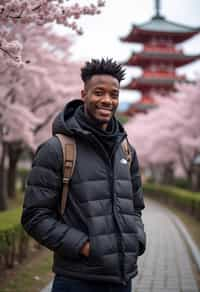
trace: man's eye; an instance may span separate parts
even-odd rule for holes
[[[118,93],[114,93],[111,95],[113,97],[111,98],[118,99],[119,95]]]
[[[97,91],[96,90],[95,95],[99,96],[103,95],[103,92],[101,91]]]

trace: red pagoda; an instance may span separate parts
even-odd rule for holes
[[[186,65],[200,58],[200,55],[185,55],[182,49],[177,49],[176,45],[181,43],[189,39],[200,32],[200,28],[193,28],[170,21],[160,14],[160,1],[156,0],[156,12],[149,22],[139,25],[133,25],[127,37],[121,38],[122,41],[132,43],[138,43],[143,44],[143,50],[140,52],[133,52],[131,56],[124,64],[130,66],[140,66],[143,70],[143,74],[138,78],[133,78],[131,81],[124,89],[139,90],[141,93],[141,99],[138,103],[134,103],[126,112],[126,115],[132,116],[138,112],[147,112],[148,109],[154,107],[155,103],[152,96],[152,93],[157,93],[165,95],[165,94],[174,89],[175,82],[180,81],[187,81],[185,76],[176,75],[176,68]]]

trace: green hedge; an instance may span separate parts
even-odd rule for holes
[[[145,183],[144,186],[144,190],[146,194],[152,196],[152,197],[170,205],[174,206],[189,213],[191,215],[200,220],[200,193],[196,193],[179,188],[171,186],[162,185],[150,183]]]
[[[2,265],[6,268],[11,268],[17,260],[19,263],[26,256],[28,244],[28,237],[24,230],[23,229],[20,223],[21,213],[22,209],[21,208],[17,208],[12,210],[6,211],[0,213],[0,251],[1,265]]]

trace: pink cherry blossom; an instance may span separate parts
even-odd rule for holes
[[[173,165],[175,171],[181,168],[187,178],[191,175],[194,158],[200,153],[200,127],[199,129],[200,119],[199,111],[200,105],[200,100],[199,96],[200,88],[200,82],[199,80],[194,84],[184,84],[177,86],[177,92],[172,93],[167,97],[157,96],[155,97],[159,105],[158,108],[151,111],[146,115],[139,115],[129,121],[126,125],[130,140],[136,147],[141,165],[144,169],[154,167],[160,171],[160,166]]]
[[[0,61],[4,60],[5,58],[9,60],[10,64],[18,66],[21,66],[22,62],[21,54],[22,52],[23,40],[20,42],[16,42],[15,36],[11,32],[14,26],[20,23],[25,26],[20,29],[25,29],[29,24],[33,24],[37,25],[42,26],[49,23],[54,23],[61,24],[69,28],[79,34],[82,34],[82,29],[78,25],[78,19],[84,15],[92,15],[99,14],[101,9],[104,5],[104,1],[99,1],[95,4],[91,3],[92,4],[86,6],[82,6],[78,3],[69,5],[69,1],[65,0],[62,1],[58,0],[10,0],[11,1],[4,0],[0,0]]]

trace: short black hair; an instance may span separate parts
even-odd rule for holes
[[[82,68],[81,69],[81,77],[83,82],[85,83],[91,79],[93,75],[110,75],[117,79],[119,82],[119,83],[124,79],[125,73],[125,69],[122,68],[122,66],[112,59],[107,58],[107,59],[101,58],[103,59],[92,59],[89,63],[89,61],[84,64],[86,65]]]

